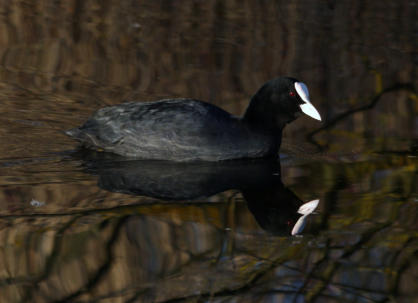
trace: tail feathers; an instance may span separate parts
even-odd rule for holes
[[[67,130],[66,129],[65,134],[67,134],[69,136],[79,140],[82,140],[84,137],[83,132],[78,128],[75,128]]]
[[[74,128],[72,129],[66,130],[65,133],[69,136],[75,139],[80,142],[82,146],[95,149],[96,150],[102,150],[100,142],[100,140],[94,136],[83,130],[79,128]]]

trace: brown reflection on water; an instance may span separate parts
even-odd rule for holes
[[[4,270],[0,274],[1,302],[87,302],[94,300],[117,302],[163,302],[171,300],[198,301],[238,300],[243,303],[258,300],[301,300],[321,302],[337,302],[348,300],[384,301],[393,296],[406,302],[415,298],[416,286],[414,280],[418,243],[416,235],[417,222],[416,161],[404,159],[401,163],[396,158],[391,161],[384,159],[377,162],[322,165],[315,163],[286,167],[282,170],[288,185],[306,201],[314,196],[321,200],[317,215],[312,215],[302,237],[277,236],[261,229],[242,196],[234,190],[210,197],[187,202],[162,201],[141,197],[97,193],[93,195],[80,188],[79,200],[65,206],[48,199],[45,205],[22,208],[17,212],[4,211],[0,218],[0,261]],[[316,171],[313,179],[307,171]]]
[[[364,4],[350,1],[306,3],[235,1],[184,2],[168,4],[162,0],[149,3],[103,1],[99,4],[92,1],[37,2],[13,1],[0,5],[0,43],[1,125],[12,124],[9,131],[30,142],[57,150],[59,147],[44,141],[45,135],[80,124],[94,110],[104,105],[119,103],[125,100],[152,100],[164,97],[195,97],[215,103],[236,114],[242,113],[251,95],[267,80],[280,75],[292,75],[309,84],[313,100],[326,120],[345,110],[369,103],[375,94],[398,83],[417,84],[414,51],[415,1],[403,0]],[[360,112],[340,123],[336,129],[319,135],[320,142],[335,143],[334,148],[347,141],[358,151],[368,147],[366,141],[353,140],[353,133],[366,138],[383,137],[380,141],[373,138],[373,144],[385,150],[392,144],[391,137],[416,137],[416,96],[409,91],[400,90],[385,94],[373,110]],[[320,124],[306,119],[292,124],[285,132],[285,142],[293,142],[295,137]],[[19,148],[19,139],[10,137],[13,151],[26,155],[40,154],[32,146],[27,152]],[[0,155],[10,155],[10,146],[0,148]],[[59,137],[59,145],[71,146],[70,141]],[[31,133],[30,137],[23,134],[26,130]]]
[[[43,1],[7,1],[0,4],[0,302],[152,302],[177,301],[247,302],[274,300],[321,302],[359,301],[364,302],[416,302],[417,238],[417,168],[416,155],[417,121],[416,0],[388,1],[214,1]],[[69,156],[76,144],[61,131],[81,124],[96,108],[129,100],[152,100],[169,97],[192,97],[212,102],[235,114],[241,114],[254,91],[266,81],[280,75],[291,75],[307,83],[314,103],[326,121],[322,124],[303,117],[285,129],[283,151],[292,157],[283,159],[282,181],[303,201],[320,198],[319,214],[310,217],[303,237],[276,236],[262,229],[240,193],[233,189],[213,196],[178,202],[105,191],[97,186],[97,176],[86,174],[82,162]],[[308,145],[306,137],[311,133],[316,146]]]

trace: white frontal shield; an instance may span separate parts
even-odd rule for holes
[[[305,103],[300,105],[302,112],[311,117],[317,120],[321,121],[321,118],[319,113],[311,103],[309,99],[309,92],[307,87],[304,83],[300,82],[295,82],[294,86],[295,86],[296,91],[300,97]]]

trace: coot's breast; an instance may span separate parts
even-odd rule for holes
[[[180,161],[203,160],[215,161],[238,158],[256,158],[266,156],[274,150],[275,139],[250,129],[238,118],[215,106],[205,102],[191,99],[172,99],[155,102],[136,103],[132,102],[100,109],[80,128],[70,130],[69,134],[90,146],[93,146],[125,156],[146,159],[160,159]]]

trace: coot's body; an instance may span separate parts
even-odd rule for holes
[[[67,134],[75,138],[88,147],[111,152],[128,157],[140,159],[155,159],[179,161],[193,161],[197,160],[214,161],[243,158],[259,158],[276,156],[280,145],[282,131],[285,125],[296,118],[299,112],[305,111],[301,105],[310,105],[306,85],[298,89],[297,80],[290,78],[279,78],[266,83],[253,98],[243,117],[236,117],[214,105],[201,101],[190,99],[170,99],[153,102],[131,102],[100,109],[80,127],[69,130]]]

